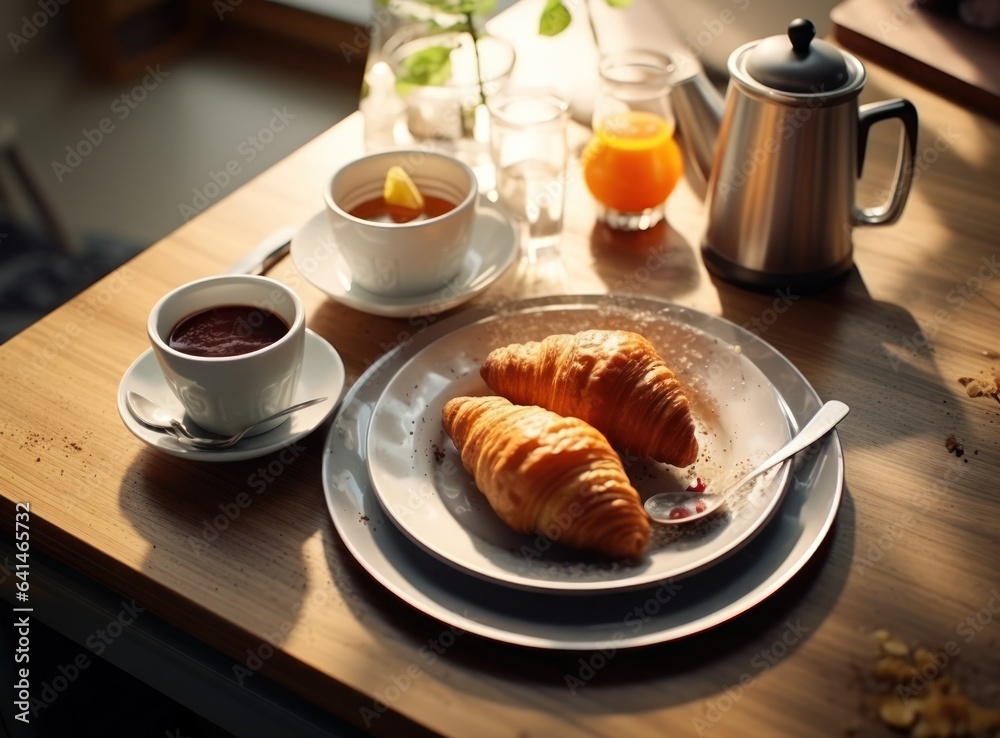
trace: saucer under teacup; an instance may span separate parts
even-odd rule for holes
[[[126,395],[129,390],[141,394],[165,408],[179,418],[184,417],[184,409],[169,388],[151,348],[144,351],[124,374],[118,389],[117,406],[123,423],[139,439],[158,450],[175,456],[202,461],[235,461],[259,457],[279,450],[309,434],[325,421],[338,404],[345,385],[346,377],[344,365],[337,351],[324,338],[306,328],[304,357],[301,376],[293,397],[292,404],[325,395],[327,400],[292,414],[286,421],[267,431],[244,439],[231,448],[218,450],[197,449],[181,444],[172,435],[146,428],[133,418],[126,405]]]
[[[362,312],[388,317],[405,317],[440,313],[466,302],[482,292],[507,271],[515,262],[519,248],[517,230],[505,210],[481,196],[471,242],[458,275],[441,288],[425,294],[405,297],[389,297],[373,293],[352,283],[351,272],[341,253],[324,211],[317,213],[300,230],[292,240],[291,255],[295,266],[306,279],[334,300]]]

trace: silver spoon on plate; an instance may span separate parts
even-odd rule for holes
[[[838,424],[849,412],[849,407],[843,402],[833,400],[825,403],[807,424],[784,445],[756,468],[720,493],[702,493],[695,490],[656,494],[645,500],[644,507],[649,516],[657,522],[667,524],[685,524],[702,518],[717,510],[731,494],[748,482],[807,447],[824,436]]]

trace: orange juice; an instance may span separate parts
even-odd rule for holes
[[[596,200],[608,207],[624,213],[636,213],[662,205],[674,188],[683,170],[682,154],[673,138],[673,126],[663,118],[650,112],[629,111],[610,115],[600,123],[593,138],[583,152],[582,159],[584,178],[589,190]]]

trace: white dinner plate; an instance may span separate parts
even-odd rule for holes
[[[795,459],[788,491],[770,523],[741,550],[705,572],[693,574],[679,582],[661,582],[633,590],[582,593],[576,596],[510,587],[467,574],[426,553],[387,518],[368,480],[366,465],[367,436],[373,409],[389,380],[415,354],[453,330],[488,317],[486,310],[475,310],[450,318],[417,333],[409,344],[387,353],[362,376],[347,394],[328,435],[323,460],[323,487],[333,524],[349,551],[373,578],[410,606],[455,628],[501,642],[539,648],[573,650],[630,648],[675,640],[715,627],[753,608],[786,584],[813,557],[832,525],[842,496],[844,474],[842,449],[836,431]],[[821,407],[820,398],[791,363],[769,345],[726,320],[652,299],[571,296],[531,300],[512,306],[508,312],[579,310],[601,315],[607,310],[630,310],[653,321],[658,316],[690,325],[733,345],[742,345],[743,352],[763,373],[780,394],[797,430]]]
[[[337,405],[345,385],[345,368],[337,351],[323,338],[307,328],[302,373],[291,404],[317,397],[327,397],[325,401],[292,414],[286,421],[266,432],[245,438],[231,448],[217,450],[197,449],[182,444],[169,434],[150,429],[137,422],[128,410],[126,398],[127,391],[134,391],[146,397],[172,413],[174,417],[183,418],[185,411],[168,386],[151,349],[147,349],[126,371],[118,387],[117,404],[122,421],[135,436],[157,450],[176,456],[199,461],[235,461],[254,458],[279,450],[312,432],[329,416]]]
[[[541,339],[555,333],[571,333],[593,328],[634,330],[649,339],[686,388],[697,429],[700,451],[696,464],[682,470],[646,460],[625,459],[626,471],[643,500],[658,492],[681,491],[700,478],[711,491],[722,492],[790,439],[789,423],[779,394],[752,361],[736,346],[662,312],[653,319],[627,311],[558,310],[550,309],[492,316],[454,330],[414,354],[388,382],[375,407],[368,436],[367,459],[371,483],[390,519],[417,543],[442,560],[478,576],[519,587],[572,592],[633,588],[689,574],[717,562],[746,543],[767,522],[786,488],[789,465],[778,467],[729,500],[723,511],[696,523],[681,526],[654,524],[648,551],[638,562],[620,563],[560,546],[541,535],[523,535],[512,530],[493,511],[467,471],[442,426],[442,407],[453,396],[493,394],[478,375],[482,361],[492,349],[512,343]]]
[[[322,211],[311,218],[292,239],[291,256],[296,267],[304,277],[334,300],[362,312],[389,317],[409,317],[435,314],[446,311],[471,299],[482,292],[503,275],[516,260],[519,246],[517,231],[512,221],[501,207],[481,196],[474,226],[471,245],[458,275],[441,289],[427,294],[405,297],[389,297],[376,294],[353,284],[350,269],[343,257],[331,230],[326,212]]]

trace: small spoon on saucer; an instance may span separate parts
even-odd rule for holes
[[[189,438],[196,438],[181,422],[172,417],[168,411],[142,395],[129,390],[126,395],[126,399],[129,410],[132,415],[138,422],[151,429]]]
[[[713,512],[738,488],[817,441],[835,427],[849,413],[849,407],[842,402],[834,400],[826,402],[807,424],[783,446],[754,470],[720,493],[710,494],[701,493],[691,490],[653,495],[645,501],[644,507],[650,517],[657,522],[667,524],[685,524],[701,518]]]
[[[295,404],[261,420],[249,426],[233,436],[212,438],[195,436],[166,410],[142,395],[129,390],[126,395],[127,404],[132,415],[141,423],[147,427],[174,435],[181,442],[201,449],[220,450],[230,448],[241,440],[252,430],[258,426],[326,400],[326,397],[316,398]]]

